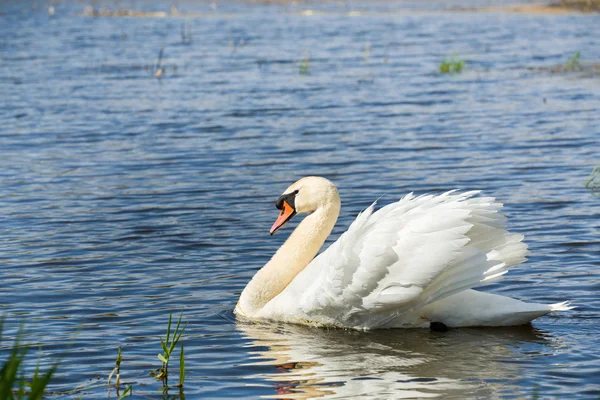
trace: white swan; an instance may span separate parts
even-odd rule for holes
[[[337,188],[329,180],[319,177],[305,177],[290,186],[277,201],[276,206],[282,211],[271,229],[271,235],[298,213],[309,213],[265,266],[257,272],[241,294],[235,311],[238,316],[254,319],[266,319],[311,325],[363,329],[429,327],[433,321],[450,327],[522,325],[550,312],[572,309],[566,302],[549,305],[523,302],[512,298],[470,290],[475,286],[500,279],[509,268],[524,261],[528,250],[521,235],[507,232],[504,227],[505,217],[498,212],[502,205],[490,197],[472,197],[479,192],[456,193],[452,191],[439,195],[407,196],[374,212],[375,203],[360,214],[345,233],[323,253],[314,258],[333,228],[339,214],[341,203]]]

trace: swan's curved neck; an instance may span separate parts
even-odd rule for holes
[[[236,308],[236,312],[248,316],[256,315],[267,303],[284,290],[297,274],[307,266],[317,254],[319,250],[331,232],[338,218],[341,204],[338,196],[334,199],[307,216],[298,226],[282,246],[278,250],[268,263],[259,270],[248,284],[242,293]]]

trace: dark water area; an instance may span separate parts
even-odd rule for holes
[[[162,398],[160,384],[147,373],[161,365],[157,358],[170,311],[184,312],[187,398],[472,398],[598,398],[600,394],[600,198],[584,187],[587,176],[600,161],[600,77],[592,72],[551,73],[579,50],[583,66],[600,61],[600,16],[444,12],[450,2],[368,3],[276,5],[176,2],[181,15],[152,18],[83,16],[87,3],[60,1],[49,10],[49,3],[5,2],[0,6],[0,314],[7,318],[0,353],[5,355],[21,321],[26,323],[26,341],[41,345],[42,370],[61,359],[49,398],[117,398],[105,385],[120,345],[123,353],[122,378],[138,398]],[[480,189],[504,202],[510,230],[524,234],[531,250],[530,260],[484,290],[534,302],[553,303],[569,299],[578,309],[541,318],[528,327],[493,329],[458,329],[445,333],[416,330],[357,332],[238,322],[232,312],[242,288],[284,240],[296,223],[271,238],[267,232],[277,216],[274,201],[291,182],[305,175],[323,175],[338,184],[344,207],[330,242],[339,236],[359,212],[381,195],[384,205],[410,193],[438,192],[450,189]],[[170,12],[170,2],[99,2],[98,8]],[[453,54],[467,62],[463,74],[440,75],[439,62]],[[154,76],[160,48],[164,47],[161,80]],[[33,350],[28,371],[36,364]]]

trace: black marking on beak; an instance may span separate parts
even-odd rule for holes
[[[276,202],[276,208],[280,210],[284,209],[283,208],[283,204],[284,200],[286,202],[293,208],[294,212],[296,212],[295,202],[295,198],[296,194],[300,191],[296,190],[294,192],[288,193],[281,196],[280,196]]]

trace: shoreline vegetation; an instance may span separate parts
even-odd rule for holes
[[[0,316],[0,345],[8,349],[9,356],[0,362],[0,400],[19,400],[27,398],[29,400],[42,400],[47,396],[60,396],[82,394],[81,398],[92,388],[104,387],[108,388],[108,398],[111,398],[111,389],[116,389],[117,400],[122,400],[133,395],[133,386],[139,383],[131,381],[127,384],[121,380],[121,374],[123,358],[121,351],[121,346],[118,346],[115,366],[110,373],[106,384],[100,383],[100,376],[74,388],[60,391],[48,391],[47,387],[54,380],[54,376],[61,363],[60,359],[52,364],[44,374],[40,372],[41,355],[41,345],[36,367],[30,380],[26,378],[24,368],[25,364],[30,364],[28,355],[34,344],[24,342],[24,324],[20,325],[12,344],[6,345],[1,341],[7,337],[3,336],[6,317]],[[163,399],[178,399],[185,400],[184,383],[186,374],[183,343],[182,336],[188,325],[187,321],[182,327],[183,310],[180,315],[174,330],[172,328],[172,312],[170,312],[165,340],[160,337],[160,343],[163,353],[158,353],[158,359],[163,363],[160,368],[150,371],[149,375],[154,377],[162,383],[162,389]],[[169,387],[168,381],[169,361],[176,358],[174,354],[178,343],[180,343],[179,358],[179,383]],[[169,390],[177,388],[179,394],[170,394]],[[115,384],[111,383],[112,376],[115,376]],[[123,393],[119,391],[124,386]]]
[[[443,10],[437,10],[434,12],[496,12],[515,13],[538,14],[572,14],[579,15],[596,13],[600,13],[600,0],[559,0],[548,3],[530,4],[518,4],[502,6],[468,7],[454,7]],[[87,6],[81,15],[93,17],[137,17],[154,18],[177,17],[200,17],[210,15],[209,13],[197,13],[181,12],[173,5],[169,11],[138,11],[130,9],[117,9],[119,10],[99,9],[89,6]],[[310,1],[295,0],[252,0],[253,3],[290,5],[310,4],[314,2]],[[349,16],[356,16],[373,14],[373,11],[359,10],[351,10],[343,12]],[[306,9],[298,12],[303,15],[308,15],[327,14],[327,11]],[[416,11],[403,9],[399,9],[398,12],[406,13],[407,12],[428,12],[422,10]],[[389,9],[386,13],[390,13]]]
[[[457,8],[456,11],[483,12],[501,12],[516,13],[539,14],[581,14],[600,13],[600,0],[562,0],[544,4],[519,4],[503,6],[476,7],[472,8]]]

